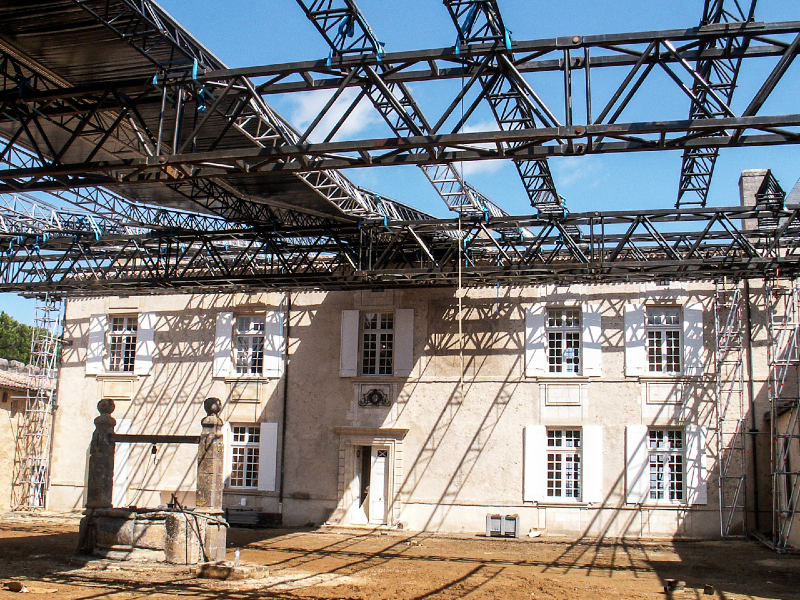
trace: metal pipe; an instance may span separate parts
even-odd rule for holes
[[[284,485],[285,469],[285,451],[287,416],[288,392],[289,352],[291,308],[291,292],[286,292],[284,300],[285,302],[285,320],[286,326],[284,340],[284,361],[283,384],[282,412],[281,421],[281,445],[280,468],[279,497],[279,514],[283,514]]]
[[[749,431],[752,447],[753,491],[754,519],[754,526],[756,531],[760,531],[760,513],[758,475],[757,444],[755,434],[759,433],[756,420],[755,397],[753,378],[753,357],[752,324],[750,292],[749,279],[744,279],[745,308],[745,312],[747,331],[747,344],[745,349],[747,358],[748,383],[749,409],[752,421],[751,430]]]

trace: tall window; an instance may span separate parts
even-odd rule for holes
[[[580,373],[581,333],[581,309],[548,309],[547,324],[548,364],[550,373]]]
[[[235,361],[237,374],[254,375],[261,375],[263,371],[265,333],[265,316],[247,315],[238,317],[236,327]]]
[[[112,317],[109,338],[109,371],[116,372],[132,372],[134,369],[137,335],[137,316],[120,316],[118,317]]]
[[[650,372],[677,373],[681,372],[681,328],[680,309],[676,307],[665,308],[647,307],[647,342],[648,368]]]
[[[258,487],[259,457],[260,429],[259,425],[231,425],[232,436],[231,451],[230,487]]]
[[[547,497],[579,500],[581,493],[581,430],[547,430]]]
[[[394,313],[363,313],[361,317],[361,375],[393,375],[394,326]]]
[[[650,491],[649,496],[651,500],[684,501],[684,432],[680,430],[662,429],[650,429],[648,433],[648,454],[650,485]]]

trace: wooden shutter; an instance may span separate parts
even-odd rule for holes
[[[624,308],[625,352],[625,376],[643,376],[647,374],[647,357],[645,324],[646,312],[644,306],[636,304],[626,304]]]
[[[584,304],[582,308],[582,344],[583,348],[581,373],[586,376],[600,376],[602,373],[601,330],[601,316],[599,303],[593,303],[589,304]]]
[[[258,489],[262,491],[275,491],[276,487],[277,459],[278,437],[278,423],[260,423],[259,461]]]
[[[104,370],[104,350],[107,322],[107,318],[105,314],[93,314],[90,318],[88,337],[86,365],[85,371],[87,375],[93,375],[102,374]]]
[[[358,375],[359,326],[360,311],[356,310],[343,310],[342,315],[340,349],[340,377],[354,377]]]
[[[583,487],[581,498],[583,502],[596,503],[602,503],[604,499],[603,492],[603,430],[601,426],[592,425],[582,427],[582,483]]]
[[[533,425],[524,427],[524,450],[523,463],[524,467],[523,482],[523,501],[540,502],[545,500],[547,473],[546,466],[547,438],[546,427],[542,425]]]
[[[698,425],[686,425],[685,430],[685,445],[687,502],[691,504],[707,504],[707,472],[705,463],[706,449],[706,428]]]
[[[542,305],[538,305],[533,307],[529,307],[526,311],[525,346],[525,374],[529,377],[536,377],[548,374],[548,369],[545,320],[546,316],[546,307]]]
[[[227,489],[230,485],[230,481],[232,462],[232,449],[231,451],[232,435],[231,426],[229,422],[224,422],[222,429],[224,452],[223,479],[223,486]]]
[[[413,349],[414,343],[414,309],[396,309],[394,316],[394,375],[397,377],[408,377],[411,375],[414,363]]]
[[[134,366],[134,373],[138,375],[145,375],[149,373],[152,367],[152,362],[155,351],[154,332],[155,334],[156,315],[153,313],[139,313],[137,327],[137,336]]]
[[[282,311],[267,311],[265,318],[265,327],[264,358],[262,376],[267,377],[278,378],[283,374],[284,327],[283,318],[284,316]]]
[[[683,374],[690,376],[699,376],[703,374],[705,354],[703,335],[703,306],[699,303],[687,304],[683,309],[683,337],[684,363]]]
[[[649,464],[647,448],[648,427],[644,425],[627,425],[625,442],[626,448],[626,503],[641,504],[649,498]]]
[[[233,318],[234,316],[232,312],[222,312],[217,314],[214,350],[214,358],[213,371],[215,377],[226,377],[231,373],[232,367],[232,348]]]

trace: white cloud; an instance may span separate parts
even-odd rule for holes
[[[550,161],[551,170],[557,187],[560,191],[564,189],[579,185],[583,188],[595,188],[601,180],[605,178],[601,162],[596,156],[581,156],[579,157],[565,157]]]
[[[332,96],[332,92],[322,91],[315,91],[295,94],[293,98],[295,105],[291,113],[291,122],[301,131],[305,131],[321,111]],[[358,104],[338,131],[333,140],[353,138],[357,134],[382,120],[368,99],[364,98]],[[348,88],[341,95],[316,127],[309,137],[309,141],[316,142],[322,142],[359,94],[358,90],[354,88]]]

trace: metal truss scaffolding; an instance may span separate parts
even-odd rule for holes
[[[784,551],[790,548],[790,535],[797,515],[800,502],[800,464],[796,464],[800,439],[800,422],[798,418],[798,400],[800,357],[798,342],[800,323],[800,283],[796,280],[789,281],[776,279],[767,286],[769,330],[769,359],[770,378],[769,382],[773,523],[772,541],[776,550]]]
[[[715,360],[716,382],[717,441],[720,531],[722,537],[743,537],[747,532],[746,509],[746,456],[744,390],[744,368],[743,303],[747,301],[742,292],[739,282],[725,279],[716,283],[714,307],[716,346]]]
[[[47,295],[37,299],[34,326],[31,345],[31,370],[22,425],[17,429],[16,451],[12,492],[12,506],[17,510],[44,509],[49,480],[52,426],[56,402],[61,325],[63,305],[62,299]]]

